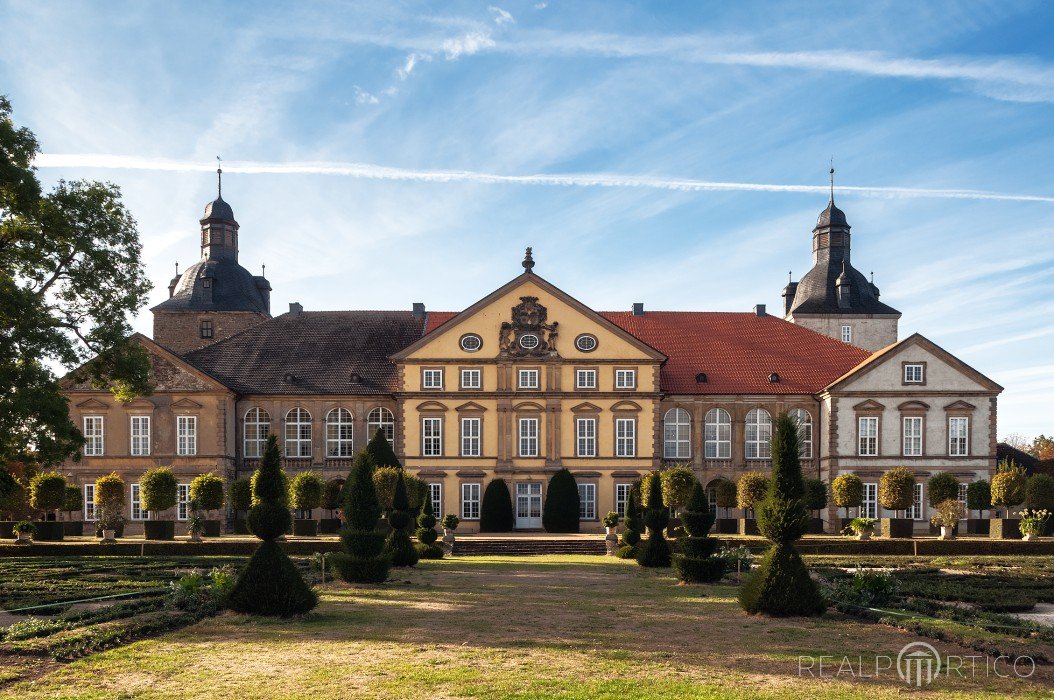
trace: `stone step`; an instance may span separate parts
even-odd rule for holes
[[[454,545],[454,554],[464,556],[503,555],[520,556],[525,555],[572,554],[605,555],[606,549],[603,539],[590,540],[528,539],[508,538],[510,539],[499,539],[475,540],[469,539],[457,540]]]

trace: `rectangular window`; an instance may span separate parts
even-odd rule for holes
[[[967,501],[967,493],[969,484],[965,483],[959,483],[958,488],[958,495],[957,500],[963,505],[964,513],[964,517],[961,519],[966,519],[970,516],[966,509]]]
[[[578,488],[580,504],[580,520],[596,520],[596,485],[592,483],[579,483]]]
[[[150,454],[150,416],[131,416],[131,455],[136,456],[146,456]]]
[[[519,421],[519,457],[538,457],[539,443],[538,435],[539,427],[539,419],[535,418],[521,418]]]
[[[904,364],[904,383],[912,383],[919,384],[924,383],[924,366],[921,364]]]
[[[576,381],[575,386],[579,389],[597,389],[597,370],[593,369],[577,369],[575,373]]]
[[[210,320],[202,320],[200,326],[200,337],[203,339],[209,339],[213,337],[213,322]]]
[[[177,484],[177,520],[184,521],[189,519],[189,503],[190,499],[189,494],[189,484]]]
[[[903,420],[903,456],[921,456],[923,453],[922,447],[923,441],[922,431],[923,421],[922,417],[905,417]]]
[[[852,326],[848,325],[841,325],[841,338],[842,342],[847,343],[852,343]]]
[[[877,490],[878,484],[873,482],[863,484],[864,489],[862,510],[861,517],[872,518],[878,518]]]
[[[615,485],[615,508],[620,518],[625,518],[626,506],[632,486],[630,483],[619,483]]]
[[[482,382],[481,377],[482,372],[481,369],[462,369],[460,374],[461,378],[461,389],[481,389]]]
[[[461,456],[470,457],[479,457],[481,453],[481,418],[461,418]]]
[[[462,494],[461,513],[461,518],[465,520],[478,520],[480,517],[480,493],[481,485],[478,483],[463,483],[461,489]]]
[[[130,485],[130,520],[145,520],[149,518],[149,513],[141,509],[140,490],[140,486],[137,482]]]
[[[632,389],[636,387],[636,369],[615,369],[615,389]]]
[[[969,417],[953,417],[949,419],[949,455],[954,456],[967,456],[969,453],[968,445],[969,421]]]
[[[432,514],[438,519],[442,519],[443,515],[442,488],[442,483],[430,482],[428,484],[430,500],[431,500]]]
[[[863,456],[878,456],[878,417],[860,417],[858,421],[858,455]]]
[[[443,452],[442,447],[442,418],[427,417],[422,419],[422,439],[423,437],[422,452],[422,456],[442,456]]]
[[[183,456],[196,455],[196,416],[177,416],[177,454]]]
[[[443,389],[443,369],[424,369],[422,372],[422,387],[425,389]]]
[[[83,419],[83,435],[85,439],[85,443],[83,449],[83,456],[100,456],[104,454],[104,417],[100,416],[85,416]]]
[[[619,418],[615,420],[616,436],[616,457],[633,457],[636,453],[636,418]]]
[[[576,456],[581,457],[596,457],[596,436],[597,418],[576,418]]]
[[[539,389],[539,370],[533,369],[520,369],[518,372],[518,388],[523,389]]]
[[[924,512],[923,491],[924,483],[916,483],[914,486],[914,498],[912,506],[907,510],[907,517],[914,520],[922,520]]]
[[[84,519],[88,521],[92,521],[96,519],[95,510],[95,484],[84,484]]]

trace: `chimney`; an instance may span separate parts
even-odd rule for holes
[[[641,302],[636,302],[632,304],[632,316],[644,316],[644,304]]]
[[[412,304],[412,312],[415,317],[419,318],[423,318],[426,314],[425,304],[420,302],[416,302]]]
[[[762,317],[766,316],[766,304],[758,304],[754,306],[754,312],[756,317]]]
[[[303,312],[303,306],[298,302],[291,302],[289,305],[289,313],[295,316],[300,316]]]

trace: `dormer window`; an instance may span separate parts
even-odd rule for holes
[[[924,364],[917,364],[909,363],[904,365],[904,384],[924,384]]]
[[[213,338],[213,322],[210,320],[202,320],[200,323],[200,337],[203,339],[209,339]]]

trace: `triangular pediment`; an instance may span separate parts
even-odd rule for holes
[[[110,405],[96,398],[92,397],[74,405],[79,409],[84,410],[106,410],[110,408]]]
[[[172,403],[172,408],[181,409],[193,410],[202,408],[203,405],[189,398],[184,397]]]
[[[976,406],[963,400],[958,400],[944,406],[944,411],[972,411],[976,410]]]
[[[142,397],[139,397],[123,404],[123,408],[142,411],[152,411],[155,407],[154,403]]]
[[[487,410],[484,406],[475,402],[470,401],[455,407],[455,410],[459,412],[483,412]]]
[[[853,407],[855,411],[879,411],[884,410],[885,406],[877,401],[869,399],[856,404]]]
[[[572,407],[571,411],[576,413],[597,412],[601,412],[601,407],[589,402],[583,402]]]

